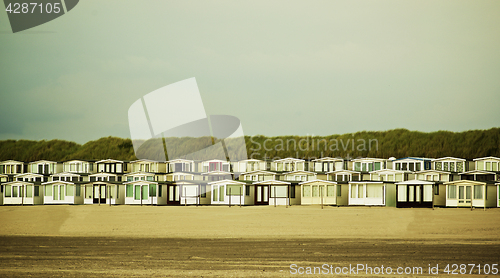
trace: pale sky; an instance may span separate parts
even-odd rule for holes
[[[327,135],[364,131],[380,131],[397,128],[423,131],[485,129],[500,126],[500,1],[153,1],[83,0],[67,14],[50,22],[13,35],[5,10],[0,11],[0,139],[64,139],[83,143],[106,136],[130,138],[127,110],[137,99],[163,86],[192,77],[196,78],[207,114],[225,114],[239,117],[246,135]]]

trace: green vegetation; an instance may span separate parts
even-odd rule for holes
[[[399,158],[410,156],[435,158],[449,156],[471,159],[479,157],[492,156],[500,157],[500,128],[494,128],[487,130],[474,130],[462,132],[456,132],[440,131],[428,133],[400,129],[378,132],[365,131],[350,134],[323,136],[287,136],[269,137],[261,136],[245,137],[248,156],[259,159],[268,158],[287,157],[310,158],[326,156],[337,157],[375,157],[388,158],[392,156]],[[0,141],[0,161],[11,159],[28,162],[44,159],[56,161],[63,161],[71,159],[102,159],[111,158],[121,160],[136,160],[131,140],[114,137],[105,137],[82,145],[62,140],[39,141],[21,140],[8,140]],[[182,138],[165,138],[166,143],[175,155],[186,154],[206,148],[207,138],[196,139]],[[163,141],[154,142],[146,142],[141,148],[147,155],[163,150]],[[231,139],[226,139],[226,145],[231,146]],[[235,150],[241,152],[244,150]]]

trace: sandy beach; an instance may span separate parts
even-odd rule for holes
[[[361,264],[368,266],[421,267],[424,271],[415,277],[437,277],[428,273],[428,267],[439,264],[439,278],[448,276],[443,272],[446,264],[500,264],[500,209],[457,209],[453,208],[419,209],[402,209],[379,207],[332,207],[306,206],[279,207],[259,206],[246,207],[208,206],[201,207],[145,206],[63,206],[0,206],[0,276],[71,276],[76,277],[101,276],[113,276],[241,277],[270,277],[293,276],[298,267],[320,267],[325,264],[331,266],[332,273],[317,273],[311,276],[331,275],[336,267]],[[411,275],[386,274],[373,274],[373,277],[396,277]],[[371,276],[364,272],[340,274],[340,276]],[[477,268],[466,275],[479,275]]]

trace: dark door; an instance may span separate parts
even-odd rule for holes
[[[96,204],[106,204],[106,185],[102,184],[94,184],[93,187],[93,203]]]
[[[255,205],[269,205],[269,185],[255,185]]]
[[[397,201],[397,205],[396,206],[400,208],[407,208],[414,207],[412,208],[423,207],[432,207],[432,201],[428,202],[424,202],[423,197],[424,199],[424,191],[423,193],[424,186],[422,185],[407,185],[406,188],[406,201]],[[397,192],[396,196],[399,196]]]
[[[180,194],[179,187],[181,186],[177,185],[173,185],[171,184],[167,186],[167,205],[180,205],[180,197],[179,192]]]

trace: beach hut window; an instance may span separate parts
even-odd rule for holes
[[[360,171],[361,169],[361,163],[360,162],[356,162],[355,165],[355,171]]]
[[[76,193],[75,191],[76,194],[74,194],[78,197],[82,196],[81,195],[81,186],[80,185],[76,185],[76,191],[75,189]]]
[[[290,198],[295,198],[295,185],[291,185],[290,188]]]
[[[309,185],[305,185],[304,187],[303,185],[303,197],[310,197],[311,195],[311,189]]]
[[[65,196],[64,198],[65,194],[64,196],[65,190],[64,191],[65,187],[64,185],[60,185],[59,190],[59,195],[60,199],[59,197],[60,200],[64,200]]]
[[[358,185],[358,198],[364,198],[364,191],[363,193],[364,186],[365,185],[362,184]]]
[[[26,196],[24,196],[29,198],[33,197],[33,186],[31,185],[26,185]]]
[[[213,201],[217,201],[218,199],[218,188],[219,187],[215,186],[214,185],[212,194],[213,196]]]
[[[383,186],[376,184],[368,184],[366,187],[366,197],[373,198],[382,198],[383,194]]]
[[[287,191],[288,187],[286,186],[272,186],[271,189],[271,195],[272,199],[274,197],[281,198],[279,197],[285,198],[288,196]]]
[[[139,185],[135,185],[134,199],[136,200],[140,200],[141,190],[141,186]]]
[[[424,190],[424,200],[422,201],[427,202],[432,202],[432,185],[424,185],[423,192]]]
[[[245,196],[250,196],[250,186],[245,186]]]
[[[341,195],[341,189],[342,185],[340,184],[338,184],[337,187],[337,196],[340,197],[341,197],[342,193]]]
[[[334,197],[335,195],[335,190],[334,185],[327,185],[327,197]]]
[[[405,185],[398,185],[398,201],[401,202],[406,202],[407,200],[407,186]]]
[[[5,197],[11,197],[11,188],[13,188],[9,185],[6,185],[5,188]]]
[[[149,187],[149,196],[152,197],[156,197],[156,185],[154,184],[150,184]]]
[[[142,198],[143,200],[147,200],[148,198],[148,190],[149,192],[148,188],[149,189],[147,185],[143,185],[145,186],[142,186]]]
[[[147,179],[147,181],[153,181],[153,176],[148,176]]]
[[[46,185],[48,186],[45,186],[45,196],[51,196],[52,194],[52,187],[50,185]]]
[[[448,198],[451,199],[455,199],[457,198],[456,193],[456,185],[448,185]]]
[[[481,185],[474,185],[474,199],[483,199],[483,186]]]
[[[312,186],[312,197],[319,197],[319,190],[318,186]]]
[[[491,164],[493,163],[489,162],[486,162],[486,169],[487,171],[491,171],[492,169]]]
[[[242,185],[227,185],[226,188],[226,195],[242,195],[243,190]]]
[[[74,191],[73,190],[73,186],[71,185],[67,185],[66,188],[66,196],[73,196]]]
[[[225,198],[224,193],[224,186],[220,186],[219,189],[219,201],[224,201],[224,196]]]
[[[13,186],[12,189],[12,197],[18,197],[18,186]]]

